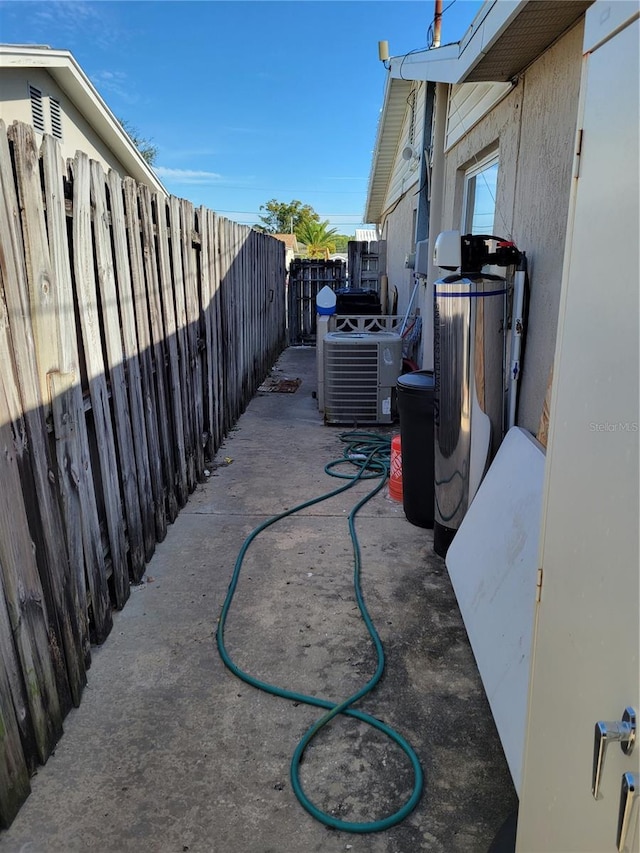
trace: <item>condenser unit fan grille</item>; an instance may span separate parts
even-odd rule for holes
[[[364,344],[357,346],[335,344],[326,350],[326,372],[327,382],[325,396],[325,409],[333,423],[358,422],[376,423],[378,416],[378,344]]]

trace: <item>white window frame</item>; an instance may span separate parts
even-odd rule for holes
[[[461,223],[461,233],[465,234],[472,233],[473,212],[473,204],[475,200],[475,182],[479,175],[491,168],[495,166],[499,167],[499,151],[496,150],[489,155],[478,161],[469,169],[465,172],[464,179],[464,188]],[[485,229],[483,233],[494,233],[497,208],[497,198],[494,198],[494,214],[491,229]]]

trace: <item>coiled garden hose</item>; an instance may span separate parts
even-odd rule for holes
[[[394,729],[372,716],[351,707],[371,691],[382,677],[385,664],[384,650],[380,638],[366,607],[360,584],[361,564],[361,551],[355,528],[355,518],[360,509],[384,487],[389,473],[390,461],[390,440],[375,433],[353,431],[340,434],[339,438],[345,445],[342,457],[327,464],[324,471],[330,476],[347,480],[346,484],[267,519],[253,530],[245,540],[239,552],[219,620],[216,636],[219,653],[225,666],[241,680],[267,693],[297,702],[325,709],[326,713],[311,726],[297,745],[290,764],[290,781],[295,794],[302,805],[312,816],[325,825],[335,829],[353,833],[372,833],[390,828],[405,819],[416,806],[422,793],[423,773],[419,760],[412,746]],[[236,589],[245,556],[251,544],[260,533],[277,522],[300,511],[341,494],[363,480],[376,480],[376,484],[352,509],[348,517],[349,531],[353,547],[354,565],[354,589],[358,606],[376,651],[377,665],[373,677],[356,693],[337,704],[322,698],[291,691],[258,679],[238,667],[231,658],[225,646],[224,637],[225,624]],[[385,734],[405,752],[413,768],[414,782],[411,795],[404,805],[395,813],[377,820],[365,822],[352,822],[340,820],[316,807],[303,790],[299,776],[300,765],[306,748],[317,733],[340,713],[366,723]]]

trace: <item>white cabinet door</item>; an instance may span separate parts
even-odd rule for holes
[[[638,771],[639,747],[626,756],[618,743],[609,743],[598,802],[591,791],[595,722],[620,720],[626,705],[639,709],[639,372],[638,59],[639,29],[637,17],[620,30],[615,20],[625,11],[633,19],[638,4],[598,2],[587,11],[586,53],[579,127],[583,127],[579,177],[575,187],[565,263],[556,354],[540,550],[543,578],[533,646],[527,733],[517,844],[518,853],[605,853],[615,850],[622,774]],[[638,851],[637,801],[626,850]]]

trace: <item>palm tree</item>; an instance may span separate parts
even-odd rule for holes
[[[309,258],[328,258],[329,254],[335,251],[335,244],[334,237],[337,233],[336,229],[329,228],[329,220],[320,222],[308,221],[299,228],[297,234],[297,238],[306,245]]]

